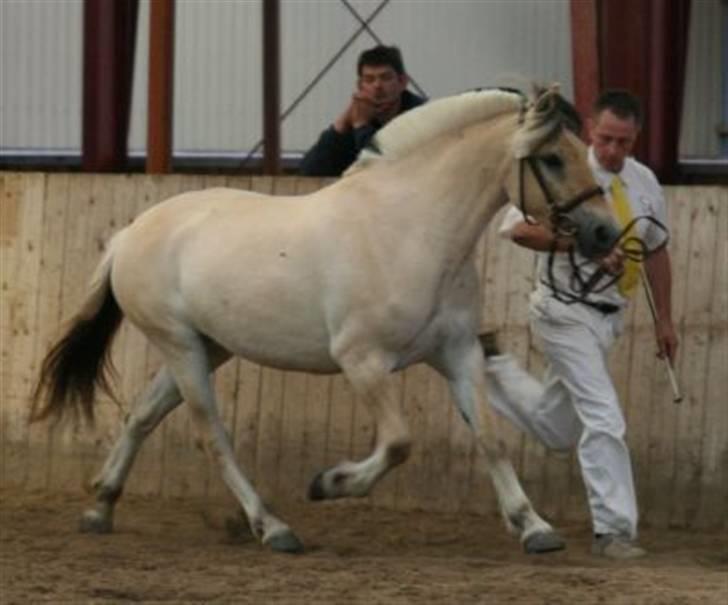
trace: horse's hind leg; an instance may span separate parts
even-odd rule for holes
[[[156,427],[168,413],[178,406],[182,399],[179,391],[168,369],[163,367],[136,402],[126,420],[123,428],[94,484],[96,495],[96,506],[86,511],[81,520],[80,530],[86,532],[107,533],[112,531],[114,506],[121,494],[123,486],[138,451],[144,440]]]
[[[496,420],[493,409],[487,404],[484,363],[481,350],[474,339],[472,345],[450,352],[448,361],[440,369],[448,379],[455,402],[475,435],[479,452],[485,457],[490,475],[496,491],[501,511],[508,526],[513,532],[518,533],[526,553],[540,553],[563,549],[565,544],[549,524],[537,514],[522,487],[508,457],[505,445],[495,434]]]
[[[192,418],[204,449],[210,460],[220,465],[223,479],[238,500],[246,515],[252,532],[263,543],[278,551],[295,552],[302,550],[302,545],[287,525],[268,511],[253,487],[236,463],[232,445],[219,417],[210,374],[211,368],[209,356],[197,334],[186,331],[174,335],[174,342],[167,341],[159,344],[182,395],[191,407]]]
[[[363,355],[348,355],[339,360],[345,373],[355,390],[367,403],[374,420],[376,429],[376,443],[370,456],[359,462],[345,461],[318,474],[314,479],[309,489],[309,499],[316,500],[353,496],[358,497],[366,496],[378,480],[394,467],[404,462],[409,456],[411,441],[409,431],[400,409],[400,402],[391,381],[386,380],[391,372],[385,356],[375,352]]]
[[[122,492],[124,484],[139,450],[147,436],[151,434],[164,418],[181,403],[182,397],[170,372],[166,367],[162,367],[148,386],[137,399],[125,421],[123,428],[94,483],[96,498],[96,506],[86,511],[81,519],[80,528],[83,532],[107,533],[112,531],[114,507]],[[209,341],[206,347],[212,368],[216,368],[230,358],[230,353]]]

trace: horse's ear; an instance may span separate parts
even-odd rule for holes
[[[556,110],[559,94],[559,84],[555,83],[547,87],[540,88],[539,93],[536,99],[534,108],[536,112],[540,114],[549,115]]]

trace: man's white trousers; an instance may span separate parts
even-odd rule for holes
[[[614,533],[636,538],[638,515],[630,457],[625,440],[625,421],[606,364],[606,353],[621,330],[623,312],[607,315],[581,304],[566,305],[538,290],[531,296],[531,329],[541,339],[548,366],[542,383],[533,378],[508,354],[486,358],[490,401],[495,409],[524,431],[532,435],[549,448],[560,450],[576,447],[590,507],[595,533]]]

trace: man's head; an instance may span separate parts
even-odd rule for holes
[[[382,118],[389,119],[399,111],[399,101],[402,93],[408,85],[408,80],[400,51],[397,47],[380,45],[360,53],[357,66],[359,92],[375,103],[383,105],[384,110]]]
[[[621,171],[625,160],[631,153],[640,130],[642,117],[640,104],[638,99],[627,91],[619,90],[608,90],[601,94],[594,104],[592,115],[589,120],[589,136],[597,160],[602,167],[611,172],[617,173]]]

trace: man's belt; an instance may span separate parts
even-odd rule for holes
[[[613,314],[617,312],[622,308],[618,305],[606,302],[597,302],[585,300],[578,301],[583,304],[593,308],[599,311],[605,315],[609,315]]]

